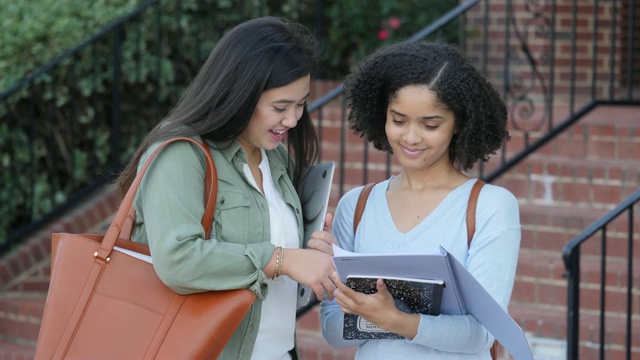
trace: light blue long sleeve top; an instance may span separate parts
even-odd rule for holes
[[[466,213],[469,195],[476,179],[470,179],[450,192],[431,214],[407,233],[399,232],[393,222],[386,198],[389,179],[377,184],[371,192],[356,234],[353,234],[353,215],[362,187],[356,188],[346,193],[339,202],[333,224],[333,232],[341,248],[349,251],[363,253],[439,253],[439,246],[443,247],[465,266],[468,270],[503,308],[507,309],[513,287],[521,236],[518,204],[516,198],[506,189],[488,184],[483,187],[478,198],[476,217],[476,228],[470,248],[467,244]],[[471,315],[441,315],[437,316],[421,315],[417,335],[414,339],[390,340],[346,340],[342,338],[343,314],[336,301],[323,301],[321,305],[321,323],[323,335],[328,343],[338,349],[359,345],[355,359],[491,359],[489,351],[495,338]]]

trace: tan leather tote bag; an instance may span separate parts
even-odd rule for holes
[[[134,180],[105,235],[84,235],[57,233],[52,236],[51,281],[34,359],[212,359],[217,357],[244,317],[255,299],[255,294],[246,289],[206,292],[184,296],[176,293],[162,283],[156,274],[152,264],[113,249],[116,246],[149,256],[149,247],[129,240],[130,224],[125,224],[137,189],[151,161],[163,147],[175,141],[189,141],[199,146],[207,156],[207,168],[205,186],[206,211],[201,222],[209,237],[217,196],[217,171],[208,147],[193,139],[184,137],[167,140],[151,156]]]

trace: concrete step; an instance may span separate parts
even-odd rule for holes
[[[5,285],[4,291],[9,292],[22,292],[46,295],[49,287],[50,277],[50,262],[49,258],[46,258],[32,265],[30,269],[24,271],[9,284]]]
[[[534,306],[519,304],[513,301],[509,308],[509,312],[513,319],[532,337],[565,340],[567,332],[567,314],[565,309],[549,306]],[[599,317],[597,313],[582,311],[581,316],[579,359],[594,359],[599,358],[598,352],[599,344]],[[617,317],[607,317],[605,324],[605,359],[625,359],[625,319]],[[631,358],[634,359],[640,355],[640,337],[632,336]],[[640,322],[636,321],[632,326],[634,330],[640,326]]]

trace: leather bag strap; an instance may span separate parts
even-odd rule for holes
[[[136,212],[135,208],[132,205],[125,219],[125,221],[119,235],[119,240],[130,241],[135,220]],[[212,204],[206,203],[205,215],[202,220],[202,224],[205,231],[205,239],[208,239],[210,234],[210,228],[212,221],[215,208],[215,201]],[[209,199],[209,193],[214,190],[217,195],[217,179],[210,179],[210,174],[207,170],[205,178],[205,202]],[[204,146],[208,148],[205,154],[210,154],[210,150],[209,146],[205,141]],[[207,223],[204,221],[211,220]],[[215,195],[213,198],[215,200]]]
[[[117,240],[123,237],[122,230],[129,231],[126,238],[130,238],[130,229],[125,229],[128,225],[124,226],[127,220],[132,221],[131,213],[133,201],[138,188],[146,171],[157,154],[166,146],[177,141],[188,141],[199,147],[205,154],[206,158],[205,187],[205,211],[203,215],[201,223],[205,231],[205,238],[209,238],[217,199],[218,185],[218,179],[216,166],[208,145],[203,144],[196,140],[188,137],[177,137],[165,141],[154,151],[136,176],[124,197],[104,238],[99,249],[96,257],[105,260],[109,257]]]
[[[467,211],[466,221],[467,225],[468,247],[470,248],[474,233],[475,233],[476,219],[476,211],[478,198],[480,193],[481,189],[486,183],[481,180],[477,180],[472,189],[469,197]],[[497,360],[498,353],[497,355],[499,343],[496,339],[490,349],[490,353],[492,360]]]
[[[477,203],[479,195],[481,189],[486,183],[478,179],[472,188],[469,198],[468,202],[466,218],[468,243],[468,247],[470,248],[474,233],[475,233],[476,221],[476,211]]]
[[[372,189],[376,183],[370,183],[365,185],[359,196],[354,214],[353,232],[355,237],[356,231],[362,216],[368,198]]]

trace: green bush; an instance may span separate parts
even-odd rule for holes
[[[141,1],[137,0],[32,0],[26,1],[0,0],[0,12],[2,16],[0,23],[0,78],[0,89],[6,89],[20,79],[77,44],[82,40],[115,19],[131,11]]]

